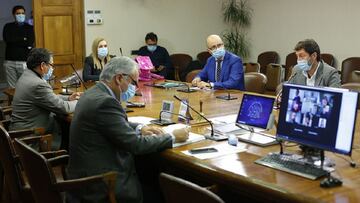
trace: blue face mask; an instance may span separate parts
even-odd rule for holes
[[[216,58],[216,59],[220,59],[224,57],[225,53],[225,49],[222,47],[220,48],[219,48],[215,50],[212,52],[212,56]]]
[[[50,67],[47,73],[43,75],[43,79],[47,81],[49,81],[51,77],[53,72],[53,68],[51,67]]]
[[[147,47],[148,51],[153,52],[157,49],[157,45],[147,45]]]
[[[304,59],[305,60],[299,60],[298,59],[297,64],[296,66],[300,69],[305,72],[311,69],[311,65],[312,65],[309,61]]]
[[[126,92],[122,92],[121,95],[121,101],[124,101],[125,102],[129,100],[133,97],[135,96],[136,89],[135,85],[131,84],[130,83]]]
[[[98,58],[102,59],[106,57],[108,54],[108,48],[106,47],[101,47],[103,48],[98,48]]]
[[[16,16],[15,14],[16,21],[19,23],[24,23],[25,21],[25,15],[23,14],[17,14]]]

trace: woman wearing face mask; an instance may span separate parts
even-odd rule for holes
[[[83,77],[84,81],[90,81],[88,80],[97,81],[99,80],[99,76],[106,63],[110,62],[108,61],[114,56],[110,55],[109,56],[108,46],[106,40],[103,38],[97,38],[93,41],[92,48],[92,54],[85,58],[85,63],[83,71]]]

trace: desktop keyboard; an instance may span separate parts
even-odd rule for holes
[[[299,160],[296,159],[291,157],[291,155],[283,155],[276,153],[271,153],[266,156],[255,161],[255,163],[266,166],[283,171],[296,175],[300,176],[313,180],[317,179],[323,176],[326,176],[329,172],[312,164]]]

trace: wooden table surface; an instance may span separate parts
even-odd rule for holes
[[[326,156],[330,158],[336,162],[336,170],[333,174],[343,180],[343,186],[329,189],[324,189],[319,186],[321,180],[310,180],[284,172],[259,165],[254,163],[255,160],[271,152],[279,152],[279,146],[259,147],[251,144],[239,143],[248,151],[235,154],[227,155],[212,159],[202,160],[184,155],[181,151],[193,148],[214,145],[220,143],[214,141],[206,140],[201,142],[167,150],[160,154],[164,161],[165,169],[198,181],[207,184],[216,184],[221,190],[237,196],[232,199],[235,203],[239,200],[248,200],[246,202],[262,202],[266,201],[275,202],[360,202],[360,169],[350,167],[349,161],[350,157],[344,156],[329,152],[325,152]],[[174,100],[174,112],[177,114],[180,103],[172,97],[177,94],[180,98],[187,98],[192,106],[199,111],[199,101],[203,100],[203,111],[208,118],[237,113],[239,109],[242,96],[242,92],[238,91],[231,91],[233,96],[237,96],[239,99],[228,101],[217,99],[214,96],[226,94],[224,91],[200,91],[193,93],[182,93],[172,89],[163,89],[141,86],[142,97],[136,97],[131,101],[145,102],[147,107],[139,109],[133,109],[136,111],[128,114],[128,116],[134,116],[138,115],[157,118],[160,110],[161,106],[163,100]],[[360,160],[359,126],[360,126],[359,120],[357,118],[352,158],[357,162]],[[284,148],[286,152],[300,153],[298,146]],[[206,126],[192,127],[193,132],[203,133]],[[276,130],[272,129],[269,133],[274,134]],[[192,116],[197,116],[192,111]]]
[[[284,172],[259,165],[254,163],[254,161],[270,152],[279,152],[279,146],[260,147],[250,144],[239,142],[240,145],[247,149],[246,152],[227,155],[212,159],[202,160],[184,155],[181,151],[199,147],[209,146],[219,144],[219,142],[207,140],[180,147],[166,150],[161,153],[161,157],[163,166],[163,170],[177,174],[198,183],[202,185],[217,185],[221,196],[229,202],[324,202],[360,202],[360,171],[359,167],[354,168],[350,167],[349,161],[349,157],[329,152],[325,152],[326,156],[330,158],[336,162],[336,170],[333,175],[343,180],[343,186],[329,189],[324,189],[319,186],[321,180],[310,180]],[[214,96],[226,94],[226,91],[200,91],[193,93],[186,93],[178,92],[174,89],[162,89],[145,86],[140,82],[140,88],[143,95],[134,97],[131,101],[138,102],[146,102],[146,108],[133,108],[134,112],[128,113],[128,116],[144,116],[158,118],[163,100],[170,100],[174,101],[174,112],[177,113],[180,105],[178,101],[173,98],[173,95],[177,95],[181,98],[187,98],[192,106],[199,111],[199,101],[203,100],[203,111],[208,118],[238,113],[239,108],[243,92],[231,90],[233,96],[237,96],[239,99],[228,101],[217,99]],[[358,118],[356,124],[354,145],[352,157],[357,164],[360,160],[360,141],[359,137],[360,125]],[[204,132],[207,125],[202,126],[192,127],[192,131],[200,134]],[[285,151],[296,153],[301,152],[297,146],[285,148]],[[275,134],[276,129],[272,129],[270,133]],[[192,116],[197,115],[191,111]]]

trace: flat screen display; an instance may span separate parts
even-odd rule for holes
[[[351,154],[352,143],[355,127],[355,123],[357,111],[358,93],[349,91],[344,89],[332,88],[324,88],[312,87],[288,84],[284,84],[283,89],[277,132],[277,137],[289,141],[295,142],[312,147],[344,154]]]
[[[244,94],[242,100],[236,122],[237,124],[244,125],[266,129],[270,116],[272,112],[273,106],[275,99],[273,98],[258,95]]]

